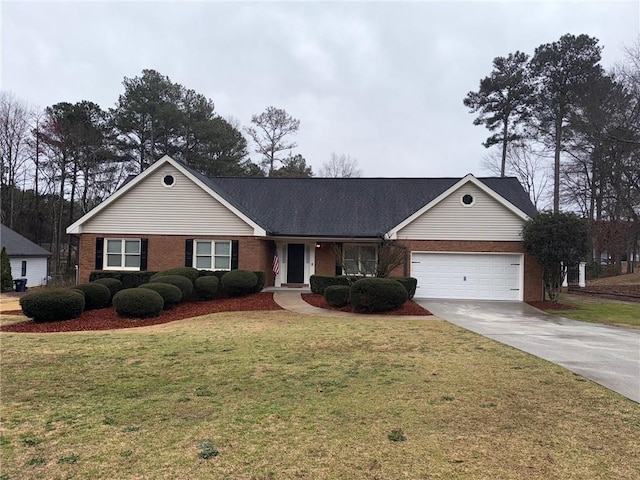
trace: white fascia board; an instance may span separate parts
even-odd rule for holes
[[[147,177],[166,164],[170,164],[197,185],[204,191],[223,205],[253,228],[255,236],[266,236],[266,230],[260,226],[233,206],[225,199],[194,176],[180,164],[167,155],[165,155],[145,170],[99,205],[83,216],[66,229],[66,234],[81,234],[83,224],[106,208],[112,203],[132,189]]]
[[[439,203],[464,185],[470,182],[512,212],[525,221],[531,219],[528,215],[486,185],[471,174],[468,174],[433,200],[417,211],[388,232],[385,236],[390,239],[395,240],[399,231]]]

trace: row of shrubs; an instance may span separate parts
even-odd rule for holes
[[[361,278],[350,285],[340,284],[327,285],[324,289],[323,296],[330,306],[341,307],[351,303],[355,311],[364,313],[381,312],[395,310],[404,304],[410,297],[406,285],[413,283],[389,278]]]
[[[193,298],[194,291],[199,300],[210,300],[222,296],[237,297],[261,291],[265,282],[264,272],[254,272],[243,270],[221,271],[209,271],[186,267],[182,267],[158,272],[133,272],[99,271],[92,272],[89,283],[80,284],[68,289],[50,288],[34,291],[21,298],[20,303],[24,314],[38,322],[59,321],[78,317],[84,310],[105,308],[112,305],[120,317],[145,318],[158,316],[162,310]]]
[[[324,295],[326,288],[332,286],[347,286],[349,287],[357,281],[364,279],[372,280],[372,277],[336,276],[328,276],[312,275],[310,278],[310,286],[312,293]],[[408,299],[412,299],[415,294],[417,286],[417,279],[412,277],[390,277],[389,279],[393,280],[402,284],[407,293]]]

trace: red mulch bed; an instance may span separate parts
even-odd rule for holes
[[[555,303],[548,301],[532,301],[526,302],[530,305],[541,310],[578,310],[579,308],[575,306],[566,304],[559,303]]]
[[[408,300],[401,308],[387,312],[378,312],[374,315],[425,315],[423,316],[431,315],[431,313],[411,300]],[[349,305],[342,307],[333,307],[327,304],[327,303],[323,296],[319,294],[308,293],[306,294],[302,294],[302,299],[313,306],[326,309],[352,313],[354,312],[353,307]]]
[[[275,303],[272,293],[262,292],[250,296],[234,298],[224,298],[207,301],[193,301],[177,305],[171,309],[162,311],[159,317],[144,319],[127,319],[118,317],[113,308],[86,311],[80,316],[74,319],[55,322],[37,323],[32,320],[0,327],[0,331],[7,332],[34,333],[104,330],[138,327],[161,324],[173,321],[214,313],[236,311],[281,310],[280,306]],[[22,311],[7,311],[2,314],[22,314]]]

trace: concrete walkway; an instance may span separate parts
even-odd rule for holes
[[[299,291],[290,291],[274,290],[273,295],[274,301],[284,309],[297,313],[327,317],[367,317],[371,318],[375,314],[362,314],[330,310],[313,306],[303,300]],[[385,318],[402,319],[407,320],[411,319],[430,320],[436,319],[432,316],[395,315],[379,315]]]
[[[462,301],[456,300],[419,300],[418,303],[439,317],[456,325],[554,363],[640,403],[640,330],[575,321],[548,314],[521,302]]]

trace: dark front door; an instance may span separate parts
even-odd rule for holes
[[[304,268],[305,244],[288,244],[287,257],[287,283],[304,283]]]

